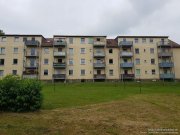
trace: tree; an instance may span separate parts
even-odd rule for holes
[[[4,34],[3,30],[0,30],[0,35],[4,35],[5,33]]]

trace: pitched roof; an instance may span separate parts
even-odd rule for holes
[[[169,43],[172,47],[173,48],[180,48],[180,44],[177,43],[169,39]]]
[[[107,39],[107,45],[105,45],[109,48],[112,48],[110,47],[114,48],[118,47],[118,43],[116,39]]]

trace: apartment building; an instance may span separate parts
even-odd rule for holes
[[[180,56],[180,45],[168,39],[168,36],[118,36],[114,39],[109,39],[105,36],[88,36],[66,35],[56,35],[52,38],[45,38],[41,35],[4,35],[0,37],[0,78],[8,74],[14,74],[19,75],[24,78],[35,78],[48,81],[66,81],[70,82],[75,81],[110,81],[133,80],[137,79],[152,80],[169,80],[180,79],[180,63],[178,59]]]

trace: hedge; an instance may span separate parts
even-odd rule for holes
[[[0,111],[7,111],[18,112],[22,112],[35,111],[41,108],[42,103],[42,99],[41,88],[42,90],[41,82],[37,80],[33,79],[21,79],[19,76],[9,75],[0,80]]]

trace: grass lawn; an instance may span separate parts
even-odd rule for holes
[[[141,94],[140,91],[140,84],[132,82],[126,82],[125,85],[122,83],[83,83],[61,84],[55,84],[55,90],[54,85],[45,83],[42,91],[44,99],[43,107],[41,111],[30,113],[0,113],[0,135],[32,134],[37,135],[43,134],[81,135],[102,135],[128,135],[130,134],[135,135],[146,134],[148,129],[157,128],[172,128],[180,131],[180,83],[170,82],[166,82],[165,84],[157,82],[147,82],[141,84]]]

